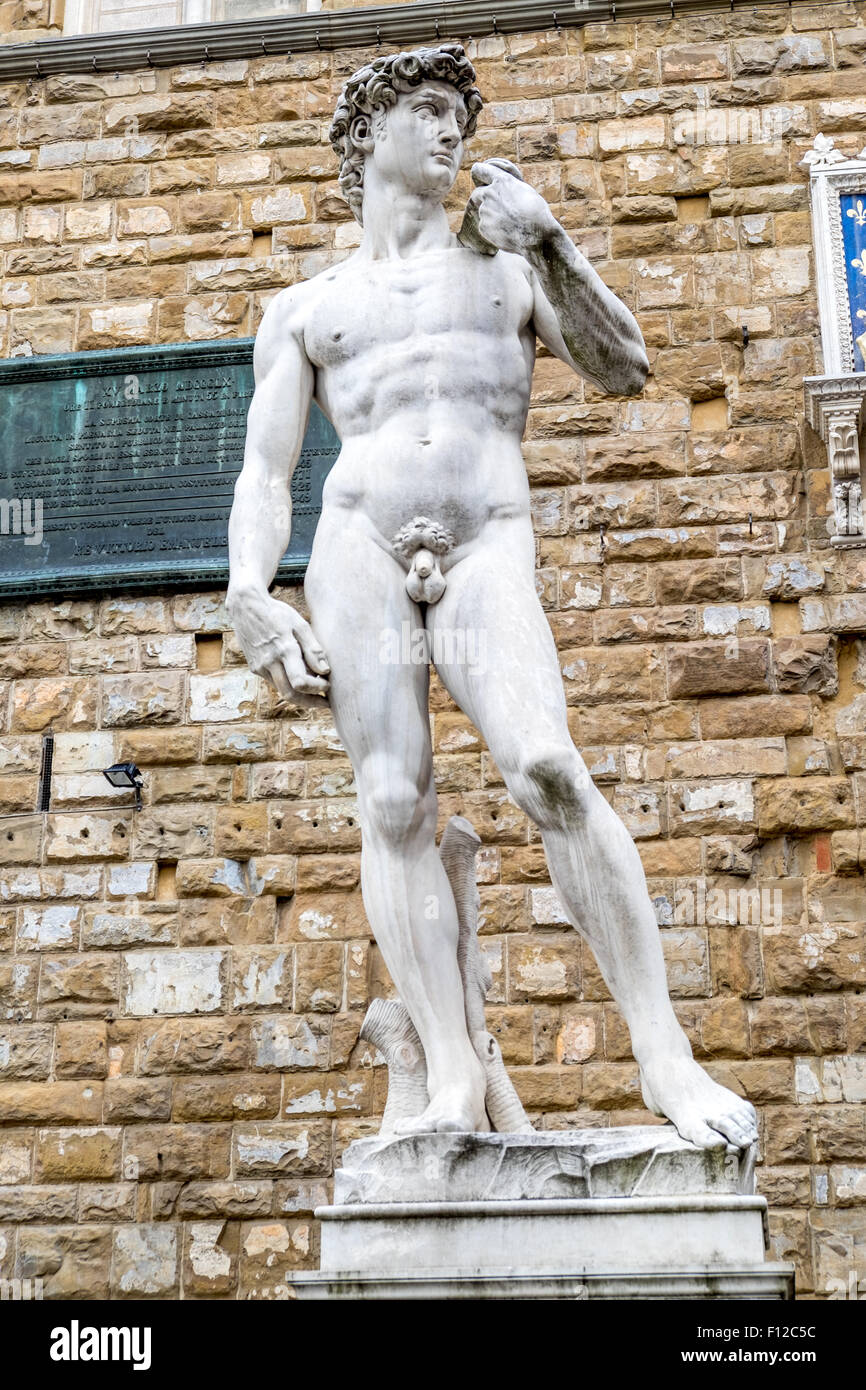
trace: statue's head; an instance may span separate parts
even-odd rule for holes
[[[475,85],[475,70],[459,44],[446,44],[379,58],[355,72],[344,85],[330,130],[330,140],[340,159],[339,184],[356,220],[361,223],[365,165],[368,158],[374,158],[386,173],[397,174],[410,190],[440,192],[443,199],[454,182],[462,155],[462,141],[474,132],[483,101]]]

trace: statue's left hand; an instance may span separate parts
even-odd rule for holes
[[[534,250],[558,225],[544,198],[524,180],[516,166],[504,159],[492,158],[472,165],[471,173],[476,188],[468,202],[467,215],[472,217],[482,237],[495,248],[519,254]]]

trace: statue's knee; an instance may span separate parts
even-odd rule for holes
[[[543,828],[572,823],[583,819],[587,813],[594,788],[585,764],[572,745],[529,754],[517,770],[512,791],[514,798],[525,812]]]
[[[402,774],[396,773],[392,776],[379,778],[362,791],[361,799],[364,824],[369,833],[390,844],[403,844],[415,836],[424,834],[430,826],[435,833],[435,806],[431,815],[428,796]]]

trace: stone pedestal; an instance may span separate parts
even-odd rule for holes
[[[350,1146],[335,1180],[335,1204],[316,1210],[322,1224],[321,1271],[291,1277],[291,1290],[297,1298],[357,1298],[780,1299],[794,1296],[791,1266],[765,1263],[766,1201],[754,1193],[753,1162],[721,1149],[700,1150],[680,1139],[671,1126],[646,1126],[617,1129],[519,1134],[443,1134],[362,1140]]]

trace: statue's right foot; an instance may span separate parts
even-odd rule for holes
[[[395,1133],[403,1135],[439,1132],[488,1132],[490,1127],[484,1103],[484,1090],[462,1084],[454,1084],[442,1088],[435,1093],[422,1114],[399,1121],[395,1125]]]

